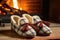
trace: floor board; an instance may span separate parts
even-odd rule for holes
[[[28,38],[20,37],[19,35],[13,34],[15,33],[10,30],[7,30],[3,31],[5,30],[1,31],[0,32],[0,40],[60,40],[60,27],[51,27],[51,28],[53,32],[50,36],[36,36],[33,38]]]

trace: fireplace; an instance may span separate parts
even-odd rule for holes
[[[13,10],[16,11],[16,10],[19,10],[20,11],[28,12],[29,14],[40,14],[42,9],[42,0],[33,0],[33,1],[32,0],[8,0],[6,3],[7,5],[9,5],[11,8],[8,9],[8,8],[1,9],[6,12],[6,11],[13,11]],[[6,15],[4,12],[3,15]],[[12,13],[9,13],[12,14]],[[7,10],[5,11],[5,10]],[[21,13],[22,14],[22,13]]]
[[[6,23],[10,23],[10,16],[13,15],[17,15],[21,16],[22,14],[27,13],[33,15],[38,14],[40,16],[41,11],[42,7],[42,0],[32,0],[34,1],[30,0],[9,0],[5,3],[7,4],[3,4],[4,7],[1,6],[0,9],[0,26],[2,22],[3,24]]]

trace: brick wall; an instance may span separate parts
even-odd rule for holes
[[[42,0],[18,0],[18,3],[19,7],[20,7],[24,10],[29,12],[30,13],[41,13],[42,5]]]
[[[41,13],[42,5],[42,0],[18,0],[18,4],[19,8],[21,8],[26,11],[30,13]],[[13,7],[13,1],[12,0],[8,0],[8,2],[7,2],[9,6]]]

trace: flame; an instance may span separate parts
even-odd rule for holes
[[[22,10],[22,8],[19,9]]]
[[[19,9],[18,6],[17,0],[13,0],[13,2],[14,8]]]

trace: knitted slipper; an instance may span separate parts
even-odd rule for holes
[[[49,35],[53,32],[52,31],[49,27],[49,22],[44,21],[43,22],[39,16],[35,15],[36,16],[33,16],[34,21],[36,26],[39,27],[39,34],[42,35]]]
[[[33,25],[29,24],[28,20],[23,17],[20,17],[16,15],[12,15],[11,18],[12,29],[18,34],[21,36],[26,37],[32,37],[36,36],[36,33],[34,29],[33,28],[35,28]],[[34,27],[32,27],[32,26],[33,26]]]
[[[36,27],[37,25],[38,32],[37,30],[37,34],[42,35],[50,35],[51,33],[51,29],[49,27],[44,24],[39,16],[31,16],[28,14],[23,14],[23,16],[27,18],[31,24],[35,24]],[[30,21],[31,19],[31,23]]]

